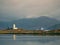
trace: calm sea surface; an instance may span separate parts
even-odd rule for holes
[[[60,36],[45,36],[33,35],[20,35],[16,34],[18,35],[8,34],[0,34],[0,45],[60,45]]]

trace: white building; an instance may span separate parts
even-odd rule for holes
[[[42,28],[41,26],[41,30],[44,30],[43,26]]]
[[[46,30],[42,27],[41,26],[41,30],[48,31],[50,30]]]
[[[14,23],[13,25],[13,29],[18,29]]]

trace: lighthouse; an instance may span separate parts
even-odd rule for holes
[[[13,25],[13,29],[18,29],[14,23]]]

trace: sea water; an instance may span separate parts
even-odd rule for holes
[[[60,36],[47,36],[35,35],[26,35],[14,34],[0,34],[0,45],[60,45]]]

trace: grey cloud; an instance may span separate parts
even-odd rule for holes
[[[53,17],[57,19],[60,19],[60,18],[56,18],[59,17],[60,13],[59,14],[60,8],[60,0],[0,0],[0,12],[1,14],[0,15],[1,19],[0,20],[4,19],[8,20],[6,19],[11,20],[13,20],[23,18],[30,18],[42,16],[48,16]],[[2,17],[1,15],[2,13]],[[8,17],[9,17],[9,18],[8,19]]]

